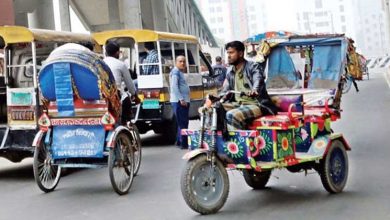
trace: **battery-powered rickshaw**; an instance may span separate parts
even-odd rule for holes
[[[39,91],[37,79],[37,75],[41,68],[43,62],[54,48],[66,43],[92,43],[92,39],[90,35],[39,29],[31,29],[19,26],[0,26],[0,62],[1,66],[0,77],[0,156],[8,159],[13,162],[18,162],[27,157],[32,157],[34,148],[30,146],[37,131],[37,122],[42,110],[42,104],[39,100]]]
[[[38,84],[40,89],[41,101],[43,105],[43,112],[38,121],[39,131],[34,138],[33,147],[35,147],[33,168],[36,182],[40,189],[45,192],[54,191],[61,177],[61,168],[96,168],[108,166],[109,175],[112,186],[117,193],[121,195],[128,193],[133,181],[133,177],[138,171],[141,161],[141,149],[138,131],[131,122],[121,122],[121,102],[114,78],[109,68],[98,55],[78,45],[68,49],[69,45],[65,45],[53,51],[46,61],[38,75]]]
[[[215,213],[222,208],[227,199],[229,191],[229,181],[227,169],[239,170],[243,175],[245,182],[254,189],[264,189],[274,169],[285,168],[292,173],[313,169],[318,172],[324,188],[331,193],[337,193],[342,192],[346,184],[348,175],[348,158],[347,153],[351,148],[342,134],[334,132],[331,127],[332,122],[339,119],[341,111],[340,107],[343,85],[342,77],[346,70],[349,40],[342,35],[321,35],[299,36],[294,35],[267,39],[257,42],[258,61],[263,63],[267,79],[266,84],[269,95],[279,110],[277,114],[263,116],[252,121],[250,126],[243,130],[226,129],[226,126],[221,126],[224,122],[224,117],[219,117],[218,113],[224,101],[216,96],[209,96],[204,107],[200,110],[201,116],[201,126],[199,130],[182,130],[182,135],[188,135],[190,151],[184,155],[184,159],[188,160],[181,177],[181,189],[184,199],[189,207],[198,213],[205,214]],[[245,95],[239,91],[230,91],[230,93]]]

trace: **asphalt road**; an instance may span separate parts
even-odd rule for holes
[[[344,192],[337,195],[329,195],[323,188],[318,175],[311,171],[306,177],[304,173],[292,174],[285,170],[276,170],[268,183],[268,190],[254,191],[246,185],[240,173],[235,171],[228,172],[231,186],[228,201],[218,214],[207,216],[202,216],[194,212],[185,204],[180,191],[180,175],[185,162],[181,158],[185,151],[166,145],[161,141],[163,137],[150,134],[143,136],[143,160],[139,175],[135,179],[129,195],[118,196],[111,188],[107,169],[78,170],[63,177],[55,191],[47,194],[41,192],[35,184],[32,171],[32,160],[28,159],[17,165],[0,158],[0,219],[115,219],[155,220],[194,219],[337,219],[390,219],[390,128],[390,120],[388,114],[390,110],[390,90],[382,74],[372,74],[370,80],[359,82],[360,90],[359,94],[352,90],[344,96],[342,106],[344,110],[341,120],[333,125],[335,132],[343,132],[353,150],[349,153],[350,169],[348,182]],[[198,122],[194,120],[191,125],[196,126]]]

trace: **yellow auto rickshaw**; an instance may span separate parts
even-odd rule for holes
[[[195,36],[147,30],[117,30],[113,31],[106,31],[92,34],[93,38],[99,45],[103,46],[109,41],[115,41],[121,48],[122,54],[122,58],[127,64],[134,80],[136,79],[139,96],[143,102],[134,111],[136,124],[140,133],[145,133],[151,129],[156,133],[164,134],[164,138],[171,144],[175,141],[177,131],[177,127],[176,123],[170,102],[169,91],[169,73],[174,66],[175,58],[179,55],[184,55],[187,59],[187,71],[185,74],[186,80],[190,87],[190,96],[191,100],[190,109],[190,118],[195,118],[199,115],[197,111],[205,97],[209,93],[216,93],[217,89],[212,69],[210,64],[201,51],[200,44]],[[145,58],[147,54],[148,47],[156,51],[158,55],[158,61],[152,62]],[[207,67],[209,74],[201,74],[201,65]]]

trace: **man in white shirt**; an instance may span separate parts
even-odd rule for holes
[[[124,93],[125,91],[123,86],[122,88],[122,82],[124,82],[126,87],[131,94],[135,102],[139,104],[139,99],[136,93],[136,90],[133,82],[131,78],[130,73],[125,63],[119,60],[120,48],[118,44],[110,41],[105,45],[106,53],[106,58],[104,58],[104,62],[109,66],[114,77],[118,90],[120,90],[121,96],[124,97]],[[122,100],[122,124],[126,124],[126,122],[131,120],[131,102],[128,96]]]

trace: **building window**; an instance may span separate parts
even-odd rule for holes
[[[256,15],[251,15],[250,18],[251,20],[255,20],[256,19]]]
[[[308,12],[304,12],[303,15],[304,20],[309,20],[309,13]]]
[[[318,10],[318,8],[322,8],[323,7],[322,4],[322,0],[315,0],[315,6]]]
[[[211,24],[215,24],[216,23],[216,19],[215,18],[211,18],[210,21]]]
[[[340,12],[344,12],[344,7],[345,6],[341,5],[339,7]]]
[[[215,12],[215,8],[214,7],[210,7],[210,9],[209,9],[211,13],[214,13]]]
[[[304,25],[304,29],[306,30],[310,30],[310,23],[309,22],[305,22]]]
[[[218,32],[222,34],[223,32],[224,34],[224,29],[223,28],[219,28],[218,31]]]
[[[346,33],[346,26],[342,26],[342,32],[345,33]]]
[[[217,7],[216,10],[218,12],[222,12],[222,8],[221,7]]]
[[[340,19],[341,22],[345,22],[346,18],[345,20],[345,16],[341,16]]]
[[[315,26],[320,27],[325,27],[329,26],[329,22],[319,22],[315,24],[317,25]]]
[[[223,22],[223,18],[222,17],[218,17],[217,21],[219,22],[217,23],[222,23]]]

